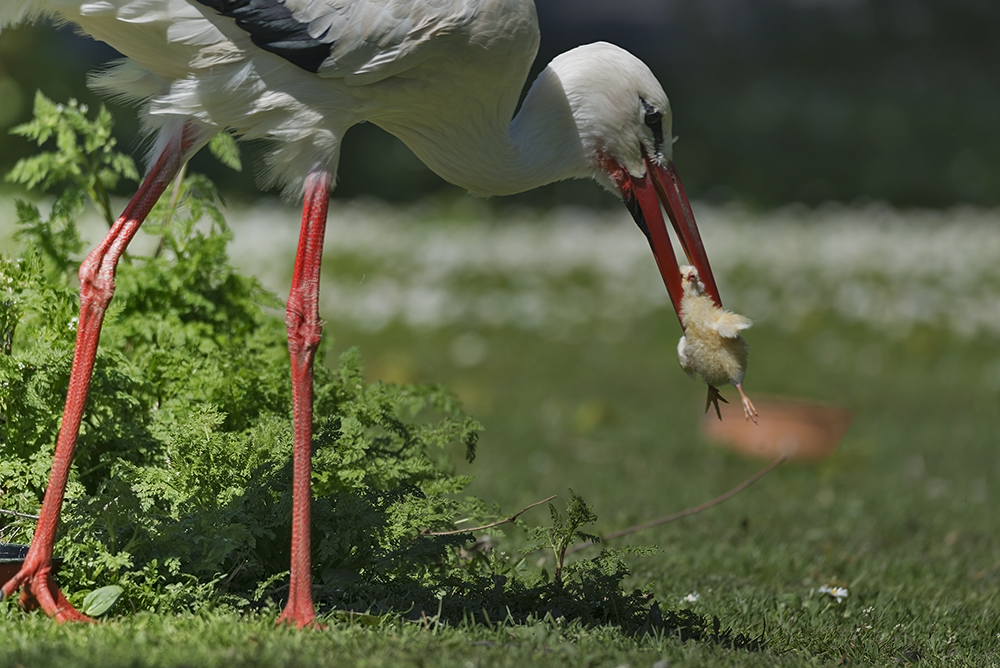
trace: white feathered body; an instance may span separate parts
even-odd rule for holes
[[[251,139],[262,138],[275,140],[265,180],[281,183],[292,196],[299,195],[305,175],[318,164],[336,172],[340,141],[350,125],[369,120],[401,138],[425,163],[445,179],[481,194],[502,194],[528,189],[553,179],[592,176],[579,151],[552,151],[564,164],[545,164],[544,157],[526,155],[510,133],[518,98],[539,42],[533,0],[284,0],[298,21],[308,23],[309,35],[331,44],[330,56],[312,73],[256,46],[234,20],[192,0],[3,0],[0,4],[0,28],[45,15],[78,25],[83,31],[117,49],[128,58],[91,79],[94,88],[141,103],[149,130],[191,121]],[[509,174],[520,172],[522,183],[511,183]],[[562,141],[579,143],[578,134]]]

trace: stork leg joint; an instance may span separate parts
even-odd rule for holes
[[[293,358],[302,360],[311,357],[318,349],[321,338],[322,325],[315,308],[303,308],[301,300],[298,295],[293,294],[290,298],[286,310],[286,329],[288,334],[289,352]]]
[[[115,290],[114,267],[106,265],[107,249],[103,243],[90,253],[80,266],[78,274],[80,286],[80,295],[81,307],[96,307],[103,312],[109,305]]]

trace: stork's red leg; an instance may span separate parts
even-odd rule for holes
[[[316,623],[312,596],[310,521],[313,387],[313,363],[320,340],[321,330],[318,308],[319,282],[328,204],[332,179],[328,170],[316,169],[307,178],[300,237],[291,288],[286,309],[286,323],[291,363],[294,435],[293,448],[293,497],[289,599],[278,620],[279,624],[293,624],[299,628]]]
[[[40,606],[45,613],[59,621],[92,621],[72,607],[52,580],[52,555],[60,511],[92,374],[103,318],[114,291],[114,275],[118,260],[159,197],[177,173],[184,161],[208,136],[205,131],[189,124],[172,136],[123,213],[100,244],[89,254],[80,267],[80,313],[77,325],[77,337],[63,418],[55,449],[53,464],[32,543],[21,570],[2,587],[2,598],[7,598],[21,587],[21,605],[27,609]]]

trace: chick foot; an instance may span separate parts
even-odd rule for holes
[[[741,384],[735,385],[741,396],[746,420],[748,421],[753,420],[754,424],[758,424],[758,414],[752,402],[744,392]]]
[[[718,417],[721,422],[722,419],[721,412],[718,401],[721,401],[728,404],[729,402],[724,398],[716,387],[709,385],[708,388],[708,393],[706,402],[705,413],[708,413],[709,409],[714,405]]]

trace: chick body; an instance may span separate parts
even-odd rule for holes
[[[728,382],[737,388],[742,398],[746,418],[756,421],[757,411],[742,389],[748,363],[749,347],[739,332],[752,326],[752,321],[744,316],[724,310],[716,305],[707,294],[695,268],[688,266],[681,267],[683,294],[680,317],[686,333],[678,343],[678,359],[683,369],[693,377],[696,373],[709,385],[709,391],[706,411],[714,403],[721,420],[718,400],[726,401],[719,393],[717,386]]]

